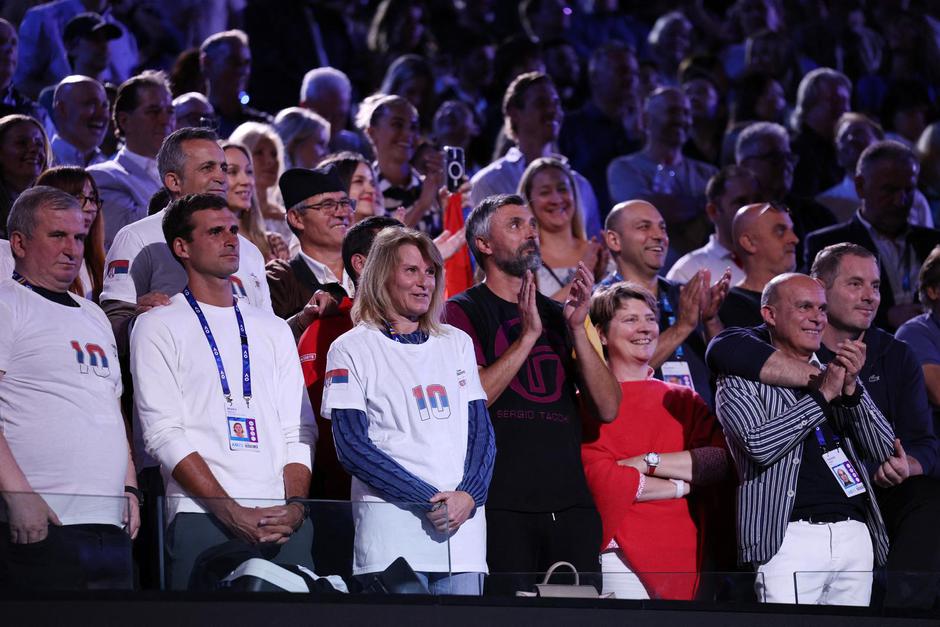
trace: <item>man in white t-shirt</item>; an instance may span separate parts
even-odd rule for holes
[[[312,445],[316,438],[315,422],[301,414],[301,400],[305,390],[293,336],[287,324],[269,312],[242,304],[232,295],[229,278],[239,267],[238,221],[222,197],[200,193],[177,199],[164,210],[163,230],[173,254],[186,271],[188,287],[171,298],[167,306],[156,307],[138,318],[131,336],[131,366],[135,389],[135,401],[148,452],[160,462],[165,483],[169,526],[165,536],[167,578],[171,589],[186,589],[200,552],[237,538],[258,547],[268,559],[313,567],[311,557],[312,527],[302,502],[309,490]]]
[[[126,429],[120,410],[121,374],[113,333],[104,313],[94,303],[67,292],[81,266],[86,231],[79,203],[73,196],[49,187],[40,186],[24,191],[13,205],[7,224],[16,269],[0,283],[0,464],[0,589],[132,588],[131,538],[136,534],[139,519],[135,471],[129,456]]]

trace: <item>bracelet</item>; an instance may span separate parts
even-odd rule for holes
[[[685,485],[686,482],[680,479],[669,479],[675,485],[676,489],[675,495],[675,499],[679,499],[683,498]]]
[[[142,494],[138,488],[133,486],[125,485],[124,488],[124,493],[129,494],[135,496],[137,500],[139,505],[142,505],[144,501]]]

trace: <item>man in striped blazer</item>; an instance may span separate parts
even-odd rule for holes
[[[738,561],[756,566],[758,598],[767,602],[867,605],[870,599],[873,565],[884,563],[888,545],[887,534],[863,461],[882,464],[893,452],[894,432],[856,378],[865,361],[865,346],[859,339],[840,342],[835,357],[810,388],[799,390],[772,386],[730,375],[719,378],[716,399],[717,413],[739,470],[738,507]],[[808,362],[814,362],[827,321],[825,290],[819,282],[803,274],[782,274],[769,282],[762,293],[762,315],[771,332],[772,343],[781,352]]]

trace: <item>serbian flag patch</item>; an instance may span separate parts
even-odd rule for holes
[[[335,369],[327,372],[326,371],[324,385],[326,386],[347,384],[349,379],[348,374],[348,369]]]
[[[129,268],[129,260],[116,260],[109,263],[106,274],[110,279],[120,274],[128,274]]]

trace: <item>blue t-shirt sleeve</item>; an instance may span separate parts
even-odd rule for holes
[[[368,436],[368,417],[362,410],[333,408],[331,414],[334,440],[338,458],[347,471],[374,489],[382,493],[390,501],[402,504],[419,504],[429,511],[433,505],[428,501],[440,491],[412,474],[374,444]]]
[[[486,406],[486,401],[482,399],[476,399],[468,403],[469,418],[467,452],[463,479],[456,489],[467,492],[471,496],[478,507],[485,504],[492,474],[496,451],[494,434]]]
[[[919,316],[901,325],[894,336],[908,345],[921,365],[940,365],[940,331],[927,316]],[[935,331],[931,332],[933,327]]]
[[[706,363],[714,375],[734,375],[753,381],[759,381],[760,372],[766,362],[776,350],[770,343],[769,333],[765,324],[757,327],[731,327],[724,330],[709,343],[706,353]]]

